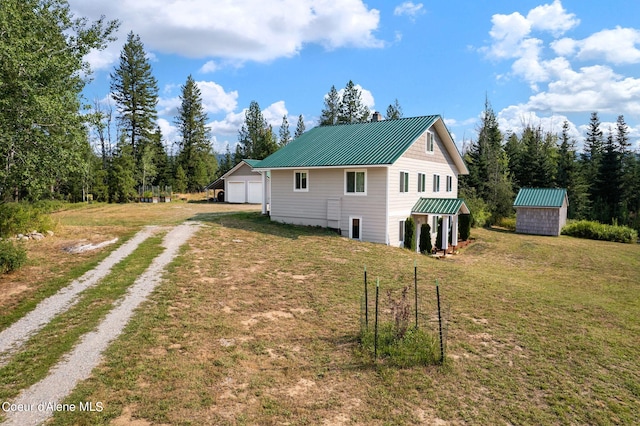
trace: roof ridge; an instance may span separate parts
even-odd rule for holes
[[[385,119],[377,121],[368,121],[345,123],[326,124],[317,126],[318,127],[332,127],[345,126],[356,125],[378,123],[391,122],[414,119],[421,119],[435,117],[442,117],[438,114],[432,114],[428,115],[424,115],[408,117],[404,117],[393,119]]]

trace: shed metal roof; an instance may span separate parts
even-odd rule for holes
[[[550,208],[561,208],[567,197],[566,189],[558,188],[521,188],[516,198],[513,207],[527,207]]]
[[[468,214],[469,210],[463,199],[458,198],[454,199],[434,198],[420,198],[416,204],[412,207],[412,213],[419,214],[450,215],[454,215],[460,212]]]
[[[444,123],[439,115],[425,116],[382,121],[328,126],[320,126],[313,128],[260,162],[254,166],[261,169],[307,167],[318,167],[391,165],[407,150],[418,137],[435,124],[440,136],[444,141],[450,154],[461,173],[467,173],[467,169]]]

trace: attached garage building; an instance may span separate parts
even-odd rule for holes
[[[566,224],[568,201],[566,189],[550,188],[521,188],[514,203],[514,207],[516,210],[516,233],[543,235],[555,236],[559,236],[562,228]]]

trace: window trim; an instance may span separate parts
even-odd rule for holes
[[[418,172],[418,193],[422,193],[426,192],[426,173]]]
[[[355,196],[367,196],[367,169],[345,169],[344,174],[344,195]],[[364,173],[364,191],[360,192],[355,190],[357,186],[357,173]],[[354,192],[349,192],[347,187],[348,183],[348,173],[356,173],[354,176]]]
[[[453,188],[453,179],[451,175],[447,175],[446,178],[446,192],[452,192]]]
[[[349,239],[355,240],[358,241],[362,241],[363,229],[363,223],[362,216],[349,216]],[[358,229],[359,233],[358,238],[353,238],[353,220],[356,219],[359,221]]]
[[[434,154],[436,142],[435,141],[435,133],[429,130],[426,132],[425,151],[428,154]]]
[[[293,191],[296,192],[308,192],[309,190],[309,171],[307,170],[294,170],[293,173]],[[297,175],[299,174],[304,174],[306,175],[306,179],[305,186],[300,188],[297,188]]]
[[[436,174],[434,174],[433,177],[433,192],[436,193],[440,192],[440,175]]]
[[[399,221],[399,242],[403,247],[404,243],[405,227],[406,226],[405,221],[404,219]]]
[[[407,171],[400,171],[400,185],[399,192],[402,193],[408,193],[409,191],[409,184],[410,186],[409,178],[409,174],[411,174]]]

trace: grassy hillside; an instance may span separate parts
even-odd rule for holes
[[[129,325],[125,334],[111,347],[101,368],[69,397],[68,402],[91,401],[105,404],[102,413],[66,413],[56,416],[55,424],[126,422],[186,424],[424,424],[444,422],[482,424],[632,424],[640,422],[640,246],[573,239],[529,236],[489,230],[474,230],[475,243],[456,256],[438,261],[386,246],[350,241],[323,230],[276,225],[254,213],[221,217],[199,211],[194,217],[208,224],[168,272],[167,279]],[[412,283],[414,260],[418,260],[422,327],[431,327],[435,312],[434,280],[439,278],[448,320],[448,359],[444,366],[395,369],[380,361],[375,363],[358,349],[363,266],[367,266],[370,278],[380,277],[382,293]]]

